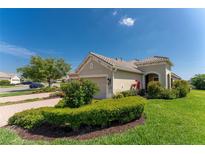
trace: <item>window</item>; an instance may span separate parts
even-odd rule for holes
[[[93,63],[91,61],[90,65],[90,69],[93,69]]]

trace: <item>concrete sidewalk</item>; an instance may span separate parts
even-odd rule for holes
[[[60,98],[54,98],[56,99],[51,99],[39,101],[27,103],[18,104],[3,106],[0,107],[0,127],[7,125],[8,119],[13,115],[18,112],[20,112],[24,110],[35,108],[51,106],[54,106],[59,102]]]
[[[48,97],[50,96],[48,95],[52,93],[40,93],[38,94],[30,94],[26,95],[14,96],[4,97],[0,97],[0,103],[11,102],[15,102],[24,100],[28,99],[41,98]]]

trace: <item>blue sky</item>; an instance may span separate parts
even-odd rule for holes
[[[126,60],[136,59],[141,59],[150,56],[159,55],[169,57],[174,64],[173,71],[180,75],[185,79],[188,79],[195,74],[200,73],[205,73],[205,9],[0,9],[0,71],[11,72],[15,72],[18,67],[28,64],[31,55],[39,55],[45,57],[49,57],[64,58],[67,62],[71,64],[74,70],[87,54],[91,51],[111,57],[121,57]]]

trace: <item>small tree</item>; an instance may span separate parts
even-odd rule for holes
[[[195,75],[192,79],[191,77],[191,84],[197,89],[205,90],[205,74],[199,74]]]
[[[50,58],[44,59],[39,56],[32,56],[30,62],[30,64],[24,67],[19,68],[18,67],[17,72],[20,72],[22,75],[22,77],[31,79],[32,81],[39,82],[47,82],[50,88],[50,85],[51,87],[53,81],[61,78],[65,76],[70,70],[71,69],[70,64],[64,63],[66,62],[62,59],[58,59]]]

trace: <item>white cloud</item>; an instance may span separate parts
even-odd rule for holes
[[[111,14],[114,16],[115,16],[119,13],[116,11],[115,11]]]
[[[123,18],[118,22],[122,25],[124,25],[129,27],[134,25],[135,23],[135,19],[129,17],[125,17]]]
[[[35,52],[31,51],[28,49],[14,45],[1,41],[0,42],[0,52],[3,53],[4,53],[17,56],[24,57],[28,57],[32,56],[36,54]]]

